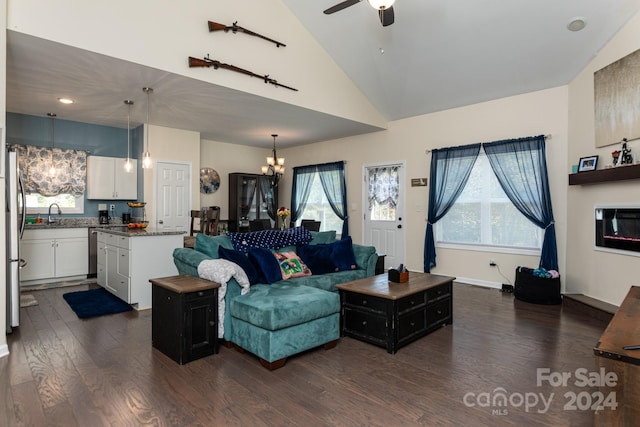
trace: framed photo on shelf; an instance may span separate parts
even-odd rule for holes
[[[598,155],[593,155],[595,156],[584,157],[580,158],[579,164],[578,171],[579,172],[591,171],[596,170]]]

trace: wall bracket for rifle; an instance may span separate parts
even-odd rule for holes
[[[257,74],[245,69],[229,64],[223,63],[217,60],[211,59],[208,53],[205,58],[201,59],[192,57],[189,57],[189,68],[200,67],[212,68],[216,69],[221,68],[247,75],[252,77],[256,77],[263,80],[265,84],[271,84],[277,87],[282,87],[294,91],[298,91],[298,89],[279,83],[277,80],[270,78],[268,74],[264,75]]]
[[[239,32],[256,37],[261,38],[265,40],[275,44],[278,48],[281,46],[286,47],[286,44],[280,42],[246,29],[242,27],[237,25],[237,21],[233,22],[232,26],[226,26],[223,24],[217,23],[213,21],[208,21],[209,32],[221,31],[228,32],[230,31],[235,34],[235,33]]]

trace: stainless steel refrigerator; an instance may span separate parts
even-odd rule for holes
[[[20,258],[19,249],[19,241],[22,237],[26,217],[25,198],[24,188],[18,172],[18,162],[17,153],[14,148],[7,146],[5,172],[6,192],[6,250],[7,256],[6,275],[7,303],[7,333],[11,333],[14,327],[19,326],[20,300],[20,268],[26,265],[26,261]]]

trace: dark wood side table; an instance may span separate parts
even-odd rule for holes
[[[600,382],[599,390],[605,400],[599,403],[599,409],[594,411],[594,426],[640,426],[640,409],[637,404],[640,399],[640,350],[625,349],[624,346],[640,345],[640,286],[631,286],[625,298],[603,333],[594,349]],[[589,388],[584,389],[591,392]]]
[[[452,292],[452,283],[455,277],[410,272],[408,283],[390,283],[386,273],[354,281],[336,285],[341,295],[341,327],[342,335],[348,336],[386,348],[389,353],[393,354],[401,347],[445,325],[453,323]]]
[[[169,277],[150,279],[152,286],[152,346],[182,365],[186,363],[218,352],[218,289],[221,284],[189,275],[178,275]]]

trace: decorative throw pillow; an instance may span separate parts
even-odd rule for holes
[[[261,283],[270,284],[282,280],[282,276],[278,262],[271,251],[271,250],[264,248],[258,248],[250,247],[248,250],[248,258],[255,266],[259,273],[259,280]]]
[[[221,246],[218,249],[219,258],[227,260],[233,262],[241,267],[247,275],[250,285],[255,285],[253,284],[259,283],[260,276],[258,271],[254,265],[244,253],[232,249],[228,249]]]
[[[339,271],[352,270],[357,269],[352,243],[352,238],[348,236],[331,244],[332,247],[331,258],[337,267]]]
[[[295,252],[289,251],[283,252],[276,252],[273,254],[279,265],[281,271],[282,279],[288,279],[294,277],[300,277],[312,275],[311,271],[305,263],[297,256]]]
[[[309,244],[307,245],[299,245],[297,248],[297,254],[315,274],[324,274],[337,271],[338,269],[331,257],[332,245],[328,244]]]

